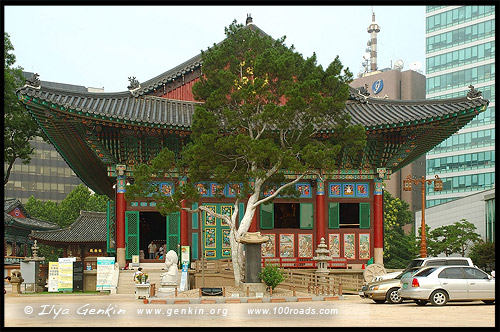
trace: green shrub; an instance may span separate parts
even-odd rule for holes
[[[283,270],[277,265],[269,264],[264,267],[259,275],[262,281],[266,284],[269,290],[269,286],[273,291],[277,285],[284,281],[285,277],[284,274],[285,274]]]

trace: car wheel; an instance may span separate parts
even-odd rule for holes
[[[484,303],[490,305],[495,303],[495,300],[483,300]]]
[[[415,299],[414,301],[417,305],[421,306],[425,306],[428,302],[427,300]]]
[[[391,288],[387,293],[386,297],[386,301],[391,304],[398,304],[402,302],[402,298],[398,295],[398,288]]]
[[[382,304],[386,301],[384,300],[372,300],[376,303],[378,304]]]
[[[436,290],[431,294],[430,299],[432,305],[437,306],[443,306],[447,303],[448,299],[448,295],[445,291],[441,290]]]

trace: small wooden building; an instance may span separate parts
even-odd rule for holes
[[[79,257],[83,262],[86,257],[93,256],[107,256],[107,249],[106,212],[97,212],[81,211],[79,216],[75,222],[66,228],[54,230],[40,231],[32,231],[30,235],[31,239],[36,240],[40,243],[45,243],[57,247],[64,248],[63,257]]]

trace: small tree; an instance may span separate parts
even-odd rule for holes
[[[405,234],[403,226],[412,223],[412,215],[407,202],[393,197],[389,192],[384,191],[384,239],[384,266],[387,268],[405,268],[409,260],[415,258],[418,253],[418,248],[415,236],[412,232]]]
[[[107,206],[109,199],[106,195],[100,195],[92,194],[88,188],[82,184],[81,184],[76,187],[58,204],[49,200],[45,202],[37,199],[33,196],[30,197],[25,205],[25,208],[32,217],[58,224],[62,228],[69,226],[76,220],[82,211],[106,212]]]
[[[434,256],[444,253],[447,257],[453,254],[459,254],[464,258],[468,249],[481,241],[481,237],[476,231],[476,226],[465,219],[461,219],[460,221],[450,225],[444,225],[426,233],[429,234],[428,241],[429,252]]]
[[[278,265],[272,264],[266,264],[265,266],[260,273],[259,276],[261,279],[266,285],[268,289],[270,288],[274,291],[275,287],[285,280],[284,271]]]
[[[478,267],[487,271],[491,271],[495,269],[495,242],[487,242],[481,241],[475,245],[471,248],[469,256],[472,260]]]

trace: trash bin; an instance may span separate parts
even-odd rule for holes
[[[155,297],[156,290],[156,286],[155,283],[151,283],[153,284],[150,284],[150,295],[148,296],[152,297]]]

